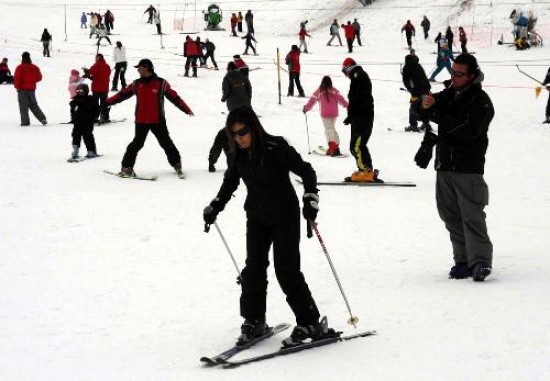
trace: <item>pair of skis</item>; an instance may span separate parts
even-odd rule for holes
[[[350,340],[361,337],[368,337],[376,334],[376,331],[365,331],[360,333],[347,336],[336,336],[304,343],[288,347],[283,347],[278,350],[261,355],[246,358],[232,361],[230,359],[238,353],[255,345],[276,334],[285,330],[290,327],[290,324],[282,323],[273,327],[265,334],[242,346],[234,346],[213,357],[201,357],[200,361],[209,366],[214,366],[218,365],[224,368],[233,368],[250,363],[257,362],[302,351],[335,343]]]

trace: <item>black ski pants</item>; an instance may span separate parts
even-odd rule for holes
[[[73,127],[72,136],[72,145],[75,146],[80,147],[81,142],[82,138],[87,150],[92,152],[96,152],[96,146],[95,139],[93,134],[94,124],[93,122],[89,123],[75,123]]]
[[[250,214],[247,215],[247,253],[246,264],[241,274],[242,282],[242,292],[240,300],[240,306],[241,316],[246,319],[256,319],[265,317],[266,311],[267,281],[268,255],[272,244],[273,246],[273,258],[276,277],[286,297],[287,302],[296,316],[297,325],[308,325],[318,322],[320,315],[300,267],[300,254],[299,250],[300,232],[300,213],[297,207],[295,213],[285,220],[269,223]]]
[[[207,51],[207,53],[202,57],[202,61],[205,66],[207,63],[208,58],[210,58],[215,68],[218,68],[217,62],[215,61],[214,52],[212,51]]]
[[[346,39],[348,47],[348,52],[351,53],[353,52],[353,45],[354,39]]]
[[[294,84],[296,84],[296,87],[300,96],[304,97],[306,95],[305,94],[300,82],[300,73],[298,72],[289,72],[289,83],[287,96],[293,96],[294,94]]]
[[[125,61],[123,62],[119,62],[115,64],[115,71],[112,83],[112,88],[117,90],[118,86],[118,81],[120,77],[120,81],[122,88],[126,87],[126,83],[125,74],[127,67],[127,62]]]
[[[372,159],[369,151],[367,145],[368,142],[372,133],[374,115],[371,116],[358,117],[354,117],[351,123],[351,128],[350,151],[356,160],[356,165],[359,170],[364,170],[368,168],[373,169]]]
[[[165,123],[153,124],[140,124],[136,123],[135,128],[135,135],[133,141],[128,146],[122,160],[121,167],[134,167],[137,155],[144,145],[147,136],[150,130],[151,131],[166,154],[168,161],[172,167],[177,164],[181,164],[181,157],[179,152],[172,140],[169,134],[167,127]]]
[[[108,92],[99,92],[93,91],[92,95],[95,101],[99,103],[100,109],[100,122],[106,121],[109,120],[110,108],[106,103],[106,100],[108,96]]]

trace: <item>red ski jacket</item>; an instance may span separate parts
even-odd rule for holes
[[[92,81],[91,88],[92,92],[99,92],[108,93],[109,89],[111,69],[109,65],[105,62],[104,58],[99,58],[96,62],[89,70],[89,74]]]
[[[184,44],[184,57],[197,57],[201,55],[201,51],[203,51],[199,48],[199,44],[195,41],[191,39],[188,39]]]
[[[138,79],[115,95],[106,100],[107,105],[112,105],[126,100],[135,95],[137,99],[135,111],[135,124],[153,124],[166,123],[164,108],[164,96],[179,109],[188,114],[192,114],[191,110],[188,106],[170,86],[167,81],[154,74],[152,76]]]
[[[299,57],[301,53],[297,50],[291,50],[287,55],[285,59],[285,63],[288,65],[289,71],[295,73],[299,73],[301,69]]]
[[[16,67],[14,78],[14,87],[18,90],[36,90],[36,83],[42,81],[42,75],[40,69],[35,65],[31,63],[22,63]]]
[[[350,24],[343,24],[340,26],[344,29],[345,33],[345,38],[353,40],[355,37],[355,28]]]

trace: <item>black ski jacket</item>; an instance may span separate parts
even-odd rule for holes
[[[70,107],[71,119],[74,125],[79,125],[92,124],[98,119],[100,112],[98,101],[94,97],[90,95],[80,96],[76,95],[69,103]]]
[[[426,113],[430,120],[438,124],[438,139],[436,150],[435,170],[484,174],[485,155],[488,145],[488,127],[494,116],[494,110],[493,105],[488,95],[482,89],[481,83],[483,79],[483,73],[481,72],[471,85],[460,93],[455,90],[452,86],[434,95],[436,102],[430,109],[421,111],[421,115]]]
[[[370,117],[374,116],[374,103],[372,95],[372,84],[370,78],[361,66],[356,66],[350,72],[349,77],[351,81],[348,96],[349,105],[348,108],[348,115],[352,120],[355,118]]]
[[[419,98],[421,95],[428,94],[431,88],[430,82],[429,81],[422,66],[418,63],[418,59],[416,56],[408,55],[406,58],[406,62],[402,72],[403,83],[407,90],[410,92],[411,96]]]
[[[290,171],[302,178],[305,193],[317,193],[317,179],[315,171],[309,163],[304,161],[294,148],[288,144],[284,138],[276,136],[266,136],[264,145],[248,149],[237,149],[228,169],[225,173],[223,182],[217,196],[223,209],[242,179],[247,188],[247,195],[244,207],[247,214],[265,223],[277,223],[286,219],[295,218],[299,210],[299,201],[289,175]]]

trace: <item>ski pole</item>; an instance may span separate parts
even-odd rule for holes
[[[345,294],[338,276],[327,249],[317,227],[317,224],[312,220],[308,221],[314,231],[319,241],[323,251],[328,261],[332,271],[334,277],[337,283],[346,305],[349,313],[350,317],[347,322],[349,324],[354,326],[354,328],[357,328],[356,325],[360,319],[358,317],[353,315],[348,301]]]
[[[531,79],[538,83],[542,86],[546,86],[544,84],[535,78],[525,72],[521,69],[520,69],[519,65],[516,64],[516,66],[519,72]]]
[[[224,244],[238,274],[236,282],[238,283],[236,284],[240,284],[242,279],[241,276],[241,272],[235,259],[223,235],[217,223],[215,222],[214,221],[214,225],[220,236]]]
[[[306,122],[306,132],[308,144],[308,154],[311,154],[310,141],[309,134],[308,121],[307,117],[307,113],[304,113]]]

